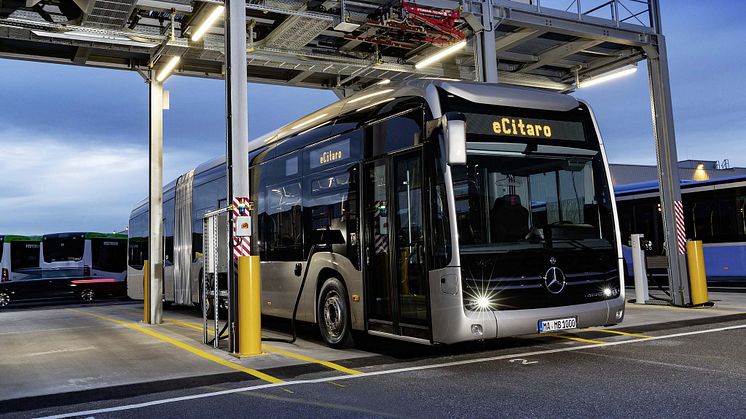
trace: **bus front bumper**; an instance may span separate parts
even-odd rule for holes
[[[538,333],[538,326],[540,321],[576,317],[577,329],[615,324],[622,321],[624,314],[624,300],[621,296],[615,299],[578,305],[521,310],[483,311],[478,312],[460,309],[446,313],[442,310],[433,311],[433,340],[438,343],[443,343],[447,344],[461,342]]]

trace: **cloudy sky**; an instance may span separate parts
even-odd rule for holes
[[[4,79],[0,101],[0,234],[36,234],[58,231],[111,231],[125,228],[132,205],[147,195],[147,152],[148,132],[147,87],[137,73],[7,60],[0,60],[0,72]],[[737,1],[687,2],[663,2],[663,22],[668,44],[679,159],[730,160],[731,166],[746,166],[746,56],[743,52],[743,41],[746,37],[746,5]],[[224,153],[224,82],[172,76],[165,87],[171,92],[171,109],[164,114],[164,181],[169,181],[200,162]],[[597,114],[611,162],[655,164],[646,68],[643,62],[634,76],[579,91],[576,95],[588,100]],[[253,84],[249,86],[249,128],[252,139],[336,100],[333,93],[326,91]]]

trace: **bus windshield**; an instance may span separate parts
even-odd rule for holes
[[[518,155],[509,157],[469,152],[466,166],[452,166],[460,251],[478,253],[486,251],[555,247],[611,249],[613,240],[613,221],[608,188],[600,155],[576,157],[540,155]]]
[[[76,262],[82,260],[84,253],[85,236],[81,234],[76,235],[45,236],[43,240],[43,253],[44,261],[48,263],[57,262]]]

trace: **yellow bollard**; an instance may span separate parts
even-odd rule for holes
[[[143,293],[144,315],[143,322],[147,324],[150,320],[150,315],[149,310],[150,306],[149,299],[149,277],[148,279],[149,271],[149,262],[145,259],[143,266]]]
[[[239,337],[238,342],[239,356],[251,356],[261,354],[261,304],[260,295],[261,291],[260,272],[260,261],[258,256],[240,256],[238,263],[238,307]]]
[[[706,281],[706,274],[704,260],[702,241],[687,241],[687,248],[688,266],[690,282],[691,299],[693,305],[700,305],[708,302],[708,293]]]

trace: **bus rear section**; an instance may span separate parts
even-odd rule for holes
[[[7,244],[9,255],[8,259],[9,263],[9,281],[30,280],[41,279],[40,256],[41,238],[32,236],[6,236],[5,244]]]
[[[127,272],[127,236],[123,234],[110,234],[88,233],[87,238],[90,242],[91,253],[90,256],[91,276],[94,278],[106,278],[113,279],[118,282],[124,282]]]
[[[40,246],[41,238],[36,236],[26,236],[6,235],[0,237],[0,307],[4,306],[15,300],[28,298],[32,298],[37,292],[39,288],[44,288],[40,265]]]
[[[77,278],[90,276],[90,263],[86,265],[85,258],[86,253],[90,255],[90,243],[86,244],[85,233],[73,232],[75,233],[65,233],[47,234],[42,237],[42,256],[41,265],[43,272],[44,278]]]

